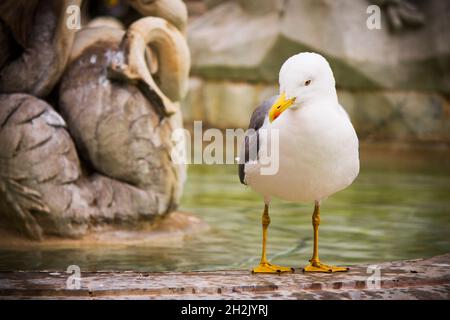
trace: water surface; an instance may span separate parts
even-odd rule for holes
[[[376,149],[362,152],[362,163],[360,175],[352,186],[328,199],[322,204],[319,249],[321,260],[328,263],[345,265],[427,257],[450,252],[450,164],[448,152],[432,152],[425,150],[410,152],[394,152]],[[236,174],[237,168],[231,165],[213,166],[190,166],[188,179],[180,209],[200,216],[211,226],[209,230],[186,238],[182,241],[156,247],[135,245],[122,247],[112,246],[94,246],[64,248],[0,249],[0,270],[65,270],[69,264],[79,265],[82,270],[108,270],[177,271],[228,269],[248,269],[259,262],[261,246],[261,226],[260,221],[263,204],[261,198],[249,188],[241,185]],[[274,200],[270,210],[272,222],[269,229],[268,256],[275,263],[298,267],[305,265],[312,254],[312,235],[311,216],[314,204],[298,204]]]

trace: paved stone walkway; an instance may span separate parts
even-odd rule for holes
[[[349,273],[321,274],[305,274],[299,269],[294,274],[254,275],[247,271],[180,272],[142,273],[132,271],[126,272],[81,272],[80,289],[71,289],[67,287],[68,274],[64,272],[0,272],[0,299],[29,299],[33,298],[50,299],[215,299],[450,299],[450,253],[429,259],[412,260],[377,264],[378,268],[365,265],[353,266]]]

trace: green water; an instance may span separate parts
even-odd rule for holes
[[[404,155],[363,154],[361,173],[353,185],[322,203],[319,251],[322,262],[346,265],[425,257],[446,253],[450,251],[450,164],[448,153],[435,154],[423,151]],[[65,270],[69,264],[77,264],[84,270],[137,270],[146,271],[240,269],[248,269],[259,262],[261,246],[261,224],[262,200],[255,192],[239,183],[234,166],[191,166],[180,210],[191,212],[201,217],[210,225],[210,229],[180,241],[159,247],[152,247],[136,245],[118,248],[113,246],[67,248],[0,249],[0,270]],[[308,261],[312,252],[312,229],[311,222],[312,204],[296,204],[274,200],[271,207],[271,223],[269,231],[268,256],[274,263],[300,267]]]

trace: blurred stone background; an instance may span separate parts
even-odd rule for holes
[[[189,93],[183,108],[185,127],[192,127],[192,120],[202,120],[209,126],[221,128],[247,127],[251,113],[260,102],[278,91],[277,81],[279,68],[288,57],[302,51],[314,51],[326,56],[335,74],[340,102],[349,113],[361,140],[367,142],[397,142],[417,144],[423,143],[449,146],[450,137],[450,1],[430,0],[230,0],[186,0],[189,13],[188,41],[192,56],[192,67]],[[381,9],[381,29],[370,30],[365,22],[372,15],[366,11],[370,4],[378,4]]]

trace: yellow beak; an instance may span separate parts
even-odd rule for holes
[[[272,122],[281,115],[281,113],[285,111],[287,109],[294,104],[295,100],[295,98],[287,99],[286,101],[286,97],[284,92],[282,92],[279,97],[272,106],[269,111],[269,118],[270,122]]]

